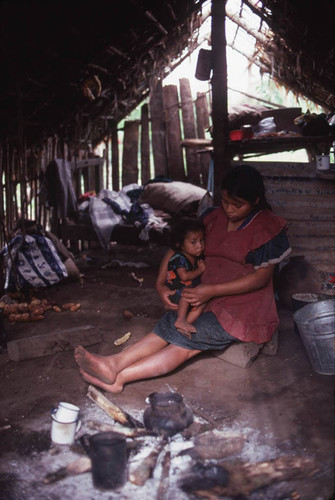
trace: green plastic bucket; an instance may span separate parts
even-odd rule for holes
[[[335,300],[326,300],[308,304],[298,310],[293,314],[294,320],[297,324],[300,335],[313,368],[315,372],[325,375],[331,375],[335,374]]]

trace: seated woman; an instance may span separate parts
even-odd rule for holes
[[[232,168],[225,177],[221,186],[222,204],[204,217],[206,232],[205,255],[206,269],[202,276],[202,283],[194,288],[184,288],[183,295],[191,305],[198,306],[207,303],[204,311],[194,324],[198,333],[188,339],[175,328],[177,314],[175,310],[168,311],[145,337],[120,353],[107,356],[93,355],[79,345],[75,350],[75,358],[85,381],[113,393],[121,392],[125,384],[133,381],[165,375],[202,351],[225,349],[234,342],[250,342],[263,343],[270,340],[279,323],[273,289],[272,279],[275,265],[287,256],[291,251],[286,232],[286,221],[273,213],[266,199],[263,179],[257,170],[249,166],[238,166]],[[173,292],[165,286],[166,266],[170,255],[168,251],[162,262],[156,285],[157,290],[165,306],[170,309],[178,308],[168,298]]]

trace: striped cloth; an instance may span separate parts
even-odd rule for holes
[[[5,273],[5,290],[12,291],[19,289],[25,289],[30,287],[37,288],[47,287],[57,283],[68,276],[67,271],[52,241],[43,235],[35,234],[33,235],[18,235],[9,242],[9,250],[7,245],[2,249],[0,254],[3,257]]]

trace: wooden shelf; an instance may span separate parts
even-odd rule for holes
[[[229,141],[228,146],[229,153],[233,156],[239,154],[241,155],[249,153],[273,153],[287,151],[292,151],[301,149],[305,149],[311,146],[322,144],[324,149],[330,148],[331,144],[335,140],[335,136],[321,136],[305,137],[301,136],[291,137],[281,137],[256,138],[236,141]],[[201,148],[208,148],[209,152],[213,147],[212,140],[204,139],[187,139],[180,142],[183,147]]]
[[[238,154],[257,153],[271,153],[287,151],[292,151],[301,149],[305,149],[311,146],[322,144],[325,149],[330,147],[335,138],[330,136],[326,136],[303,137],[297,136],[299,137],[280,137],[256,138],[248,140],[234,141],[229,141],[228,148],[232,155]]]

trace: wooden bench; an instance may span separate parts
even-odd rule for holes
[[[70,247],[72,251],[76,252],[87,248],[100,247],[100,243],[93,226],[90,220],[86,221],[79,220],[79,218],[74,218],[70,220],[64,220],[54,219],[52,225],[52,232],[57,235],[64,245]],[[95,192],[97,195],[104,187],[104,158],[97,157],[85,160],[77,160],[69,162],[70,164],[74,190],[77,201],[84,193]],[[139,238],[141,230],[135,226],[129,225],[117,225],[113,231],[112,240],[122,244],[147,245],[148,241],[144,241]],[[149,241],[155,243],[165,245],[167,244],[167,235],[168,231],[159,232],[153,229],[149,233]]]

